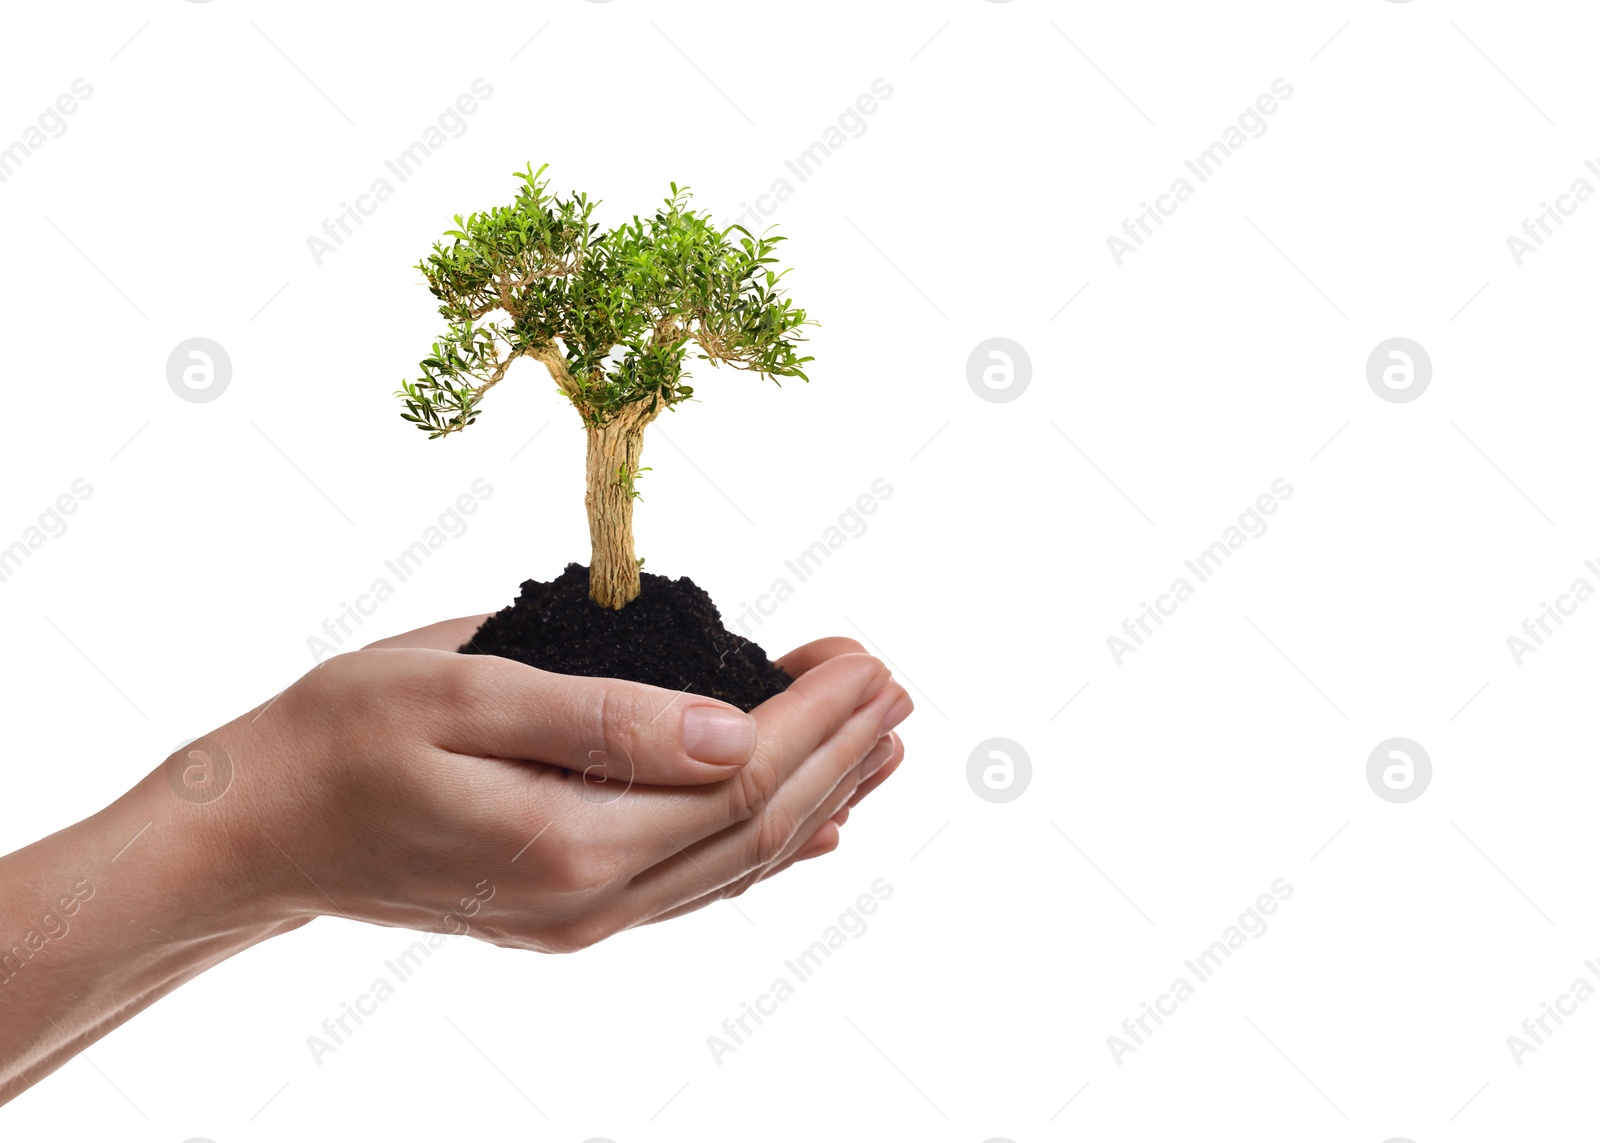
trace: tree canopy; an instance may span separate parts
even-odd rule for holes
[[[421,364],[421,378],[403,383],[404,418],[437,439],[475,422],[483,396],[503,379],[513,361],[528,356],[542,363],[591,429],[604,426],[628,410],[643,422],[694,395],[684,373],[689,356],[771,378],[806,377],[804,366],[813,359],[797,353],[807,315],[784,295],[774,250],[782,238],[771,233],[756,235],[739,225],[717,230],[708,214],[691,211],[689,189],[676,185],[654,214],[603,231],[593,218],[598,202],[581,193],[551,194],[543,171],[528,167],[511,204],[460,217],[419,266],[449,326]]]

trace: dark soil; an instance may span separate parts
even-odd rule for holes
[[[793,680],[752,641],[726,630],[710,597],[688,577],[673,579],[649,573],[641,574],[641,594],[619,612],[600,607],[588,598],[588,568],[573,562],[552,582],[525,581],[516,602],[490,617],[460,653],[503,656],[551,672],[584,676],[619,678],[717,698],[747,711],[786,689]]]

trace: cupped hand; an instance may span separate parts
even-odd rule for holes
[[[882,761],[874,760],[875,773],[860,786],[845,806],[820,826],[798,851],[781,865],[765,870],[760,877],[750,880],[739,892],[754,882],[780,872],[796,862],[821,856],[837,848],[840,841],[839,828],[845,824],[853,807],[890,777],[904,759],[904,745],[899,736],[891,731],[874,748],[887,754]],[[451,651],[469,643],[482,625],[490,616],[486,613],[443,621],[371,644],[369,648],[428,648]],[[797,677],[830,658],[841,655],[865,653],[865,648],[856,640],[845,637],[825,637],[797,648],[777,660],[777,664],[793,677]]]
[[[912,710],[911,699],[882,663],[849,640],[818,640],[778,660],[797,681],[748,715],[716,700],[623,681],[551,674],[501,657],[454,654],[483,616],[435,625],[325,662],[272,701],[212,733],[233,762],[233,787],[214,807],[234,816],[226,832],[261,904],[286,918],[328,914],[413,929],[470,933],[497,944],[548,951],[580,949],[621,930],[702,907],[834,846],[849,808],[897,767],[904,750],[893,730]]]

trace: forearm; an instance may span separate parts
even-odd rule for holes
[[[6,1102],[69,1060],[73,1055],[189,979],[246,948],[306,922],[254,895],[242,847],[232,833],[225,808],[215,803],[197,805],[175,795],[159,769],[105,810],[0,860],[0,1103]]]

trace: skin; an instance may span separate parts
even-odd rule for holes
[[[32,954],[0,962],[0,1103],[5,1103],[143,1009],[222,960],[325,915],[420,931],[466,933],[500,946],[551,953],[578,951],[620,931],[690,913],[837,846],[849,809],[897,769],[905,750],[893,729],[912,711],[911,699],[883,664],[850,639],[819,639],[778,660],[797,681],[747,716],[711,699],[615,680],[555,675],[497,657],[454,654],[486,617],[476,616],[435,625],[328,660],[274,698],[182,749],[107,808],[0,860],[0,958],[33,948]],[[688,713],[698,707],[721,711],[728,728],[709,751]]]

